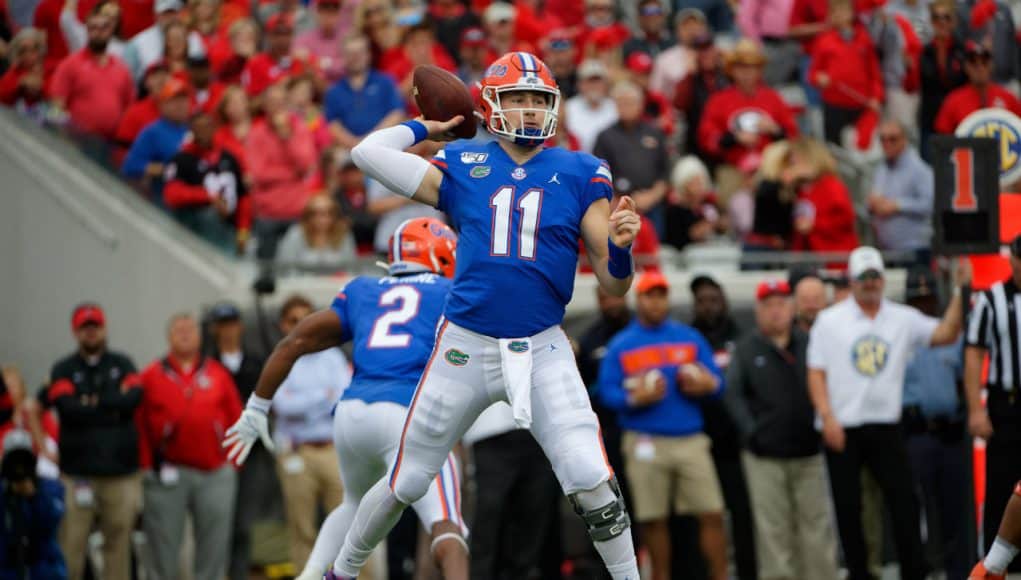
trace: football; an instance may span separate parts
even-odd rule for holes
[[[453,134],[462,139],[470,139],[476,135],[476,123],[474,101],[469,88],[457,77],[444,69],[431,65],[420,65],[413,71],[413,95],[416,103],[424,118],[429,120],[444,121],[461,114],[465,120],[452,130]]]

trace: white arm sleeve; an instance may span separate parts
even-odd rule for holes
[[[404,125],[397,125],[376,131],[366,136],[351,152],[352,161],[366,174],[379,182],[391,191],[412,198],[421,184],[430,165],[428,161],[416,155],[402,151],[415,144],[415,135],[411,128]]]

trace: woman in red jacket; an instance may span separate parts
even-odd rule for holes
[[[791,142],[787,160],[781,176],[784,185],[794,187],[798,193],[794,213],[794,226],[795,234],[793,248],[802,251],[825,252],[851,251],[859,245],[855,224],[855,214],[849,191],[838,176],[836,162],[823,143],[809,138],[802,138]]]

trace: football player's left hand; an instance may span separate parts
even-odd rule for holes
[[[634,200],[628,196],[622,196],[616,207],[611,213],[609,220],[609,235],[612,242],[617,246],[622,248],[627,247],[633,243],[640,229],[641,223]]]

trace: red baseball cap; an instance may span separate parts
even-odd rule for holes
[[[95,324],[99,326],[105,326],[105,316],[103,311],[99,305],[91,303],[83,304],[76,307],[73,312],[71,322],[72,330],[77,330],[87,324]]]
[[[462,32],[460,47],[474,47],[485,46],[487,43],[485,31],[479,27],[469,27]]]
[[[265,28],[267,32],[272,33],[282,31],[292,32],[294,28],[294,19],[292,14],[288,12],[278,12],[269,17],[266,22]]]
[[[188,83],[177,77],[171,77],[163,86],[158,95],[159,101],[165,101],[178,96],[190,96],[190,87]]]
[[[646,270],[640,277],[636,285],[636,290],[638,294],[644,294],[655,289],[661,289],[669,291],[669,281],[661,272],[653,270]]]
[[[644,74],[651,72],[653,65],[653,60],[649,54],[639,51],[637,51],[630,54],[626,61],[627,68],[635,73]]]
[[[772,296],[791,296],[791,290],[787,281],[783,280],[773,280],[771,281],[763,281],[757,286],[756,295],[756,300],[761,301]]]

